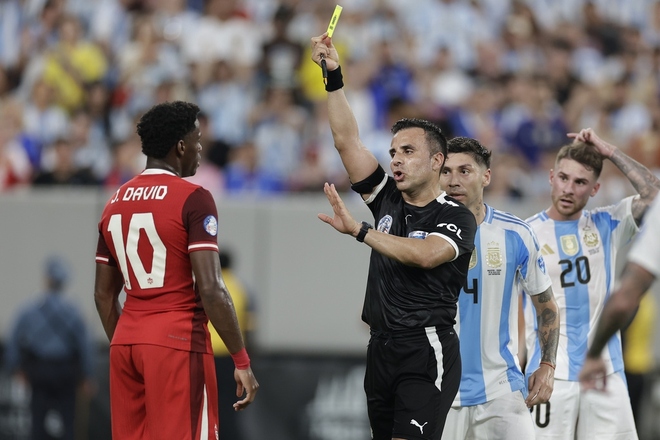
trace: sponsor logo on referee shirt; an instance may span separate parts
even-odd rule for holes
[[[389,233],[390,230],[392,225],[393,219],[390,215],[386,215],[380,219],[377,226],[377,230],[381,232],[388,233]],[[407,215],[406,217],[406,223],[407,221]]]
[[[463,231],[454,224],[450,223],[440,223],[436,226],[439,228],[445,228],[451,232],[455,233],[458,238],[462,240],[461,233]]]
[[[410,238],[414,238],[423,239],[429,234],[427,232],[423,231],[413,231],[408,234],[409,239]]]

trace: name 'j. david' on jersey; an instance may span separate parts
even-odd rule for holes
[[[518,217],[486,206],[485,220],[478,227],[467,279],[467,284],[459,296],[456,329],[461,342],[462,373],[459,391],[452,406],[470,406],[482,404],[511,392],[525,389],[525,382],[518,360],[518,294],[520,287],[533,296],[548,290],[552,283],[546,271],[539,244],[533,230]]]
[[[527,220],[537,234],[548,270],[553,282],[553,290],[560,314],[560,333],[555,379],[576,381],[603,308],[615,284],[615,268],[618,250],[631,240],[638,229],[631,210],[633,195],[614,205],[590,210],[584,210],[580,218],[572,221],[555,221],[549,218],[545,211],[537,214]],[[528,300],[525,305],[526,342],[528,353],[528,367],[525,374],[530,374],[538,368],[541,354],[536,337],[536,315]],[[608,373],[623,370],[623,362],[620,332],[609,340],[603,354]]]

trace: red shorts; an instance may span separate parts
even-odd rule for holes
[[[125,440],[155,440],[170,439],[185,440],[217,440],[218,426],[217,388],[213,354],[183,351],[155,345],[113,345],[110,349],[110,390],[112,433],[113,438]]]

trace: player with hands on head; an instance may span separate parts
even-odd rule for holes
[[[474,215],[464,206],[447,196],[440,188],[440,175],[446,156],[446,138],[435,124],[421,119],[402,119],[393,124],[390,151],[392,176],[388,176],[375,157],[360,141],[357,123],[344,93],[338,54],[327,33],[311,39],[313,61],[320,65],[322,59],[326,59],[328,74],[326,88],[329,121],[335,145],[352,183],[352,189],[361,195],[376,220],[375,227],[364,221],[359,223],[350,213],[333,185],[325,183],[324,190],[333,210],[333,216],[319,213],[319,218],[342,233],[350,235],[372,248],[362,318],[370,327],[371,336],[368,348],[365,381],[368,414],[374,440],[409,439],[440,440],[447,413],[459,387],[461,365],[458,339],[453,329],[459,292],[465,283],[476,227]]]
[[[194,175],[201,159],[199,109],[195,104],[178,101],[159,104],[144,113],[137,125],[143,152],[147,157],[146,170],[120,187],[107,203],[101,217],[96,257],[95,301],[98,313],[110,343],[110,389],[112,437],[127,440],[144,438],[173,439],[216,439],[218,432],[217,388],[213,355],[207,323],[209,318],[234,359],[237,394],[244,397],[233,405],[236,410],[244,410],[254,399],[259,385],[252,372],[232,301],[223,279],[219,262],[217,210],[213,197],[207,190],[181,178]],[[127,300],[121,306],[118,297],[123,288]]]
[[[644,218],[642,228],[629,252],[627,263],[623,270],[619,285],[609,298],[599,319],[595,333],[579,377],[582,386],[584,390],[594,389],[600,391],[606,391],[607,381],[607,365],[602,356],[602,352],[612,336],[631,322],[639,307],[643,297],[649,290],[660,273],[660,230],[657,226],[657,222],[660,218],[660,198],[656,198]]]
[[[602,314],[603,308],[615,285],[617,252],[635,236],[645,211],[658,192],[660,182],[648,169],[625,154],[615,146],[603,140],[590,127],[568,135],[574,141],[560,148],[555,161],[554,169],[550,170],[551,206],[527,220],[537,234],[548,272],[553,281],[553,289],[560,311],[560,332],[553,394],[548,403],[534,406],[533,411],[537,439],[565,438],[632,439],[637,438],[627,387],[624,378],[624,369],[620,334],[606,341],[605,361],[609,389],[607,394],[581,393],[578,375],[584,362],[588,346],[594,339],[597,317]],[[600,187],[598,180],[605,159],[609,160],[624,174],[638,194],[625,198],[614,205],[592,209],[585,208],[590,198],[596,195]],[[541,355],[538,345],[533,337],[536,327],[533,308],[526,302],[525,309],[528,356],[526,374],[532,374],[539,366]]]
[[[462,364],[461,385],[448,416],[443,439],[450,440],[475,439],[491,440],[524,439],[534,438],[534,427],[529,408],[536,404],[548,401],[552,393],[559,331],[558,309],[552,291],[552,282],[547,273],[536,235],[530,227],[518,217],[496,209],[484,202],[484,188],[490,184],[491,176],[490,162],[492,154],[475,139],[464,137],[456,137],[448,141],[448,155],[441,177],[441,184],[447,194],[465,205],[474,214],[478,227],[466,285],[459,297],[456,330],[459,336]],[[542,365],[529,377],[529,394],[518,358],[518,319],[519,313],[518,288],[522,288],[529,296],[539,318],[538,340],[542,350]]]

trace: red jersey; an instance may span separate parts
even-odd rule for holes
[[[150,344],[197,352],[212,353],[207,324],[208,320],[195,285],[189,253],[200,250],[218,251],[217,238],[217,209],[211,194],[203,188],[184,180],[172,173],[161,169],[148,169],[120,187],[106,205],[99,223],[99,237],[96,255],[96,263],[118,266],[123,275],[126,300],[110,345]]]

